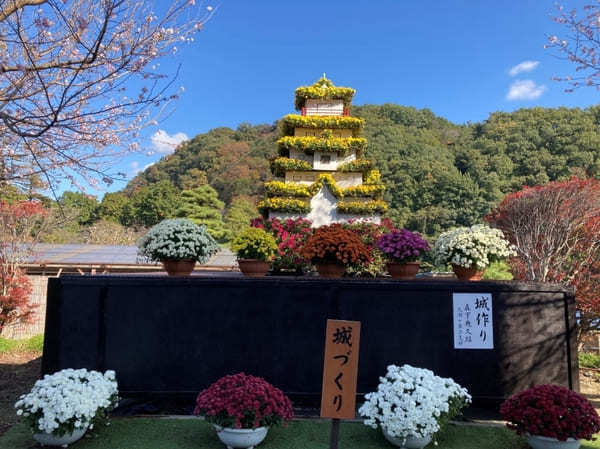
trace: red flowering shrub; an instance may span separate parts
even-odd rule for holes
[[[0,333],[6,325],[16,322],[22,322],[26,323],[30,320],[37,305],[30,303],[30,297],[32,290],[30,280],[18,269],[12,270],[4,269],[0,260]]]
[[[302,256],[314,263],[327,262],[336,262],[344,264],[351,264],[368,263],[370,260],[370,253],[368,249],[357,234],[350,230],[345,228],[340,224],[331,224],[333,225],[318,227],[307,240],[301,251]]]
[[[251,429],[259,427],[276,425],[284,421],[290,421],[293,417],[293,412],[291,402],[283,392],[261,378],[241,373],[225,376],[200,393],[197,398],[194,414],[204,416],[207,421],[222,427]]]
[[[580,439],[592,439],[593,435],[600,430],[600,419],[594,408],[585,397],[564,387],[555,385],[538,385],[512,396],[501,405],[500,412],[503,418],[508,421],[507,426],[519,434],[528,433],[532,435],[549,437],[564,441],[569,438]]]
[[[266,220],[261,217],[252,220],[251,225],[265,230],[274,236],[278,247],[278,253],[272,263],[272,270],[276,273],[285,270],[308,271],[309,265],[308,261],[300,255],[300,250],[308,238],[312,234],[311,221],[303,218],[281,220],[274,218]]]
[[[9,324],[21,321],[25,322],[31,318],[35,306],[30,303],[31,286],[29,280],[22,272],[19,267],[30,256],[32,246],[39,240],[39,236],[45,229],[48,223],[48,212],[39,201],[21,201],[10,203],[0,200],[0,331]]]

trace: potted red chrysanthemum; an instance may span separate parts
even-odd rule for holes
[[[202,416],[216,427],[218,438],[228,447],[243,448],[251,448],[263,441],[270,427],[292,419],[293,413],[291,402],[287,396],[280,390],[261,378],[241,373],[225,376],[198,394],[194,414]]]
[[[500,413],[507,422],[507,426],[519,434],[525,434],[529,445],[534,449],[579,449],[582,439],[592,439],[594,434],[600,431],[600,419],[591,403],[583,396],[562,386],[552,385],[538,385],[512,396],[501,405]]]
[[[320,276],[326,278],[338,278],[343,276],[347,264],[369,263],[372,258],[367,248],[356,233],[348,229],[346,229],[339,223],[318,227],[314,232],[307,240],[299,253],[306,259],[309,260],[315,265]]]

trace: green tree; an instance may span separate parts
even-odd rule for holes
[[[79,192],[66,191],[60,196],[59,201],[62,207],[76,211],[75,221],[80,226],[84,226],[92,224],[96,220],[96,216],[99,204],[95,196],[89,195]]]
[[[197,224],[204,224],[213,238],[219,242],[225,242],[230,240],[232,235],[223,221],[223,211],[225,204],[219,200],[217,191],[208,185],[203,185],[194,189],[181,191],[181,206],[175,211],[175,216],[188,218]]]
[[[250,220],[257,217],[259,214],[256,203],[251,197],[244,196],[234,197],[225,214],[224,221],[232,236],[237,234],[245,229],[245,228],[250,226]]]
[[[131,225],[130,209],[131,201],[124,193],[118,192],[106,193],[103,198],[98,208],[97,216],[101,219],[124,225]]]
[[[138,188],[131,197],[132,205],[132,211],[130,212],[126,204],[123,220],[127,221],[131,220],[133,224],[139,226],[150,227],[165,219],[174,217],[175,212],[181,204],[180,194],[174,185],[168,180],[163,180],[155,184]]]

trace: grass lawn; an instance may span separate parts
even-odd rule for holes
[[[120,418],[115,418],[109,427],[94,432],[70,447],[77,449],[224,449],[224,445],[219,441],[211,425],[199,419]],[[426,448],[453,449],[524,449],[528,447],[524,441],[505,428],[462,425],[450,425],[438,438],[438,447],[432,443]],[[259,447],[263,449],[324,449],[328,447],[330,426],[328,421],[313,420],[300,420],[291,422],[288,428],[278,427],[270,430],[266,439]],[[392,448],[379,431],[367,427],[359,423],[342,423],[340,433],[340,449],[361,449]],[[0,438],[0,449],[29,449],[37,447],[30,435],[29,430],[22,425],[16,425]],[[600,448],[600,442],[584,442],[582,449]]]
[[[42,352],[43,348],[43,335],[38,335],[31,338],[19,340],[7,339],[0,336],[0,353],[19,352]]]

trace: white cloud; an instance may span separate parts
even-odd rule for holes
[[[166,154],[172,153],[179,144],[184,141],[190,139],[185,133],[181,132],[177,133],[173,135],[169,135],[165,130],[159,129],[151,137],[152,145],[155,150],[159,153]]]
[[[533,100],[538,98],[547,90],[546,86],[542,85],[537,85],[534,81],[530,80],[518,80],[512,83],[506,96],[506,100]]]
[[[134,176],[141,171],[143,171],[154,164],[156,162],[154,162],[147,164],[142,167],[140,167],[140,165],[138,161],[134,161],[130,163],[130,167],[131,175]]]
[[[133,175],[137,174],[141,169],[138,161],[134,161],[130,163],[130,170],[132,174]]]
[[[539,61],[526,60],[512,67],[509,71],[509,75],[513,77],[521,73],[531,72],[537,68],[540,63]]]

